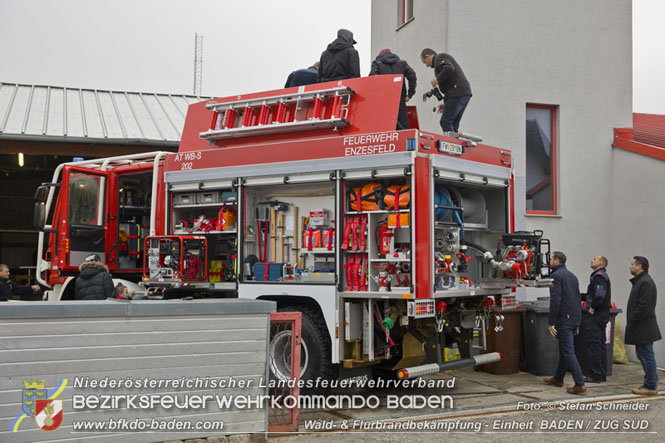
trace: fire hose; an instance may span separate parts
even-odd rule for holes
[[[507,260],[497,261],[492,253],[487,249],[477,244],[467,240],[463,240],[463,244],[473,249],[480,251],[483,255],[483,260],[488,263],[491,267],[496,268],[502,271],[508,271],[512,270],[515,263],[513,260]]]

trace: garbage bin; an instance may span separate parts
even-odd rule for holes
[[[499,352],[501,355],[501,361],[481,366],[483,371],[493,374],[501,375],[518,373],[521,341],[520,337],[521,333],[521,328],[522,314],[527,309],[520,305],[509,309],[493,308],[487,332],[487,349],[486,353],[493,352]],[[494,331],[497,324],[504,329],[498,331]],[[502,321],[499,316],[504,316]]]
[[[549,298],[543,298],[536,301],[526,301],[521,303],[525,308],[523,323],[523,344],[522,349],[524,365],[523,369],[527,372],[539,376],[548,375],[552,375],[557,368],[559,357],[558,340],[550,334],[548,329],[549,319]]]
[[[574,342],[576,355],[584,375],[589,375],[589,368],[588,341],[589,335],[586,327],[590,317],[587,309],[582,309],[582,316],[579,333],[575,338]],[[607,376],[612,376],[612,368],[614,341],[614,328],[616,316],[623,311],[620,309],[611,309],[609,322],[606,326],[606,349],[608,366],[607,369]]]

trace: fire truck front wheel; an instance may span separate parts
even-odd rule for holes
[[[334,370],[331,360],[331,341],[325,326],[325,322],[317,310],[304,306],[291,306],[278,309],[281,311],[302,313],[301,339],[301,367],[300,376],[303,381],[303,392],[323,393],[327,390],[321,386],[321,380],[330,381],[334,376]],[[291,371],[279,369],[284,367],[278,363],[284,360],[279,354],[281,349],[287,348],[280,345],[280,341],[290,340],[290,333],[280,335],[279,333],[273,336],[270,348],[271,352],[271,375],[279,379],[287,377]]]

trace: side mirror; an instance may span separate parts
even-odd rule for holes
[[[43,230],[46,222],[46,217],[45,202],[36,202],[34,207],[33,222],[34,226],[38,228],[40,231]]]
[[[49,191],[49,190],[48,186],[44,185],[40,185],[36,190],[34,199],[36,200],[34,201],[45,203],[47,199]]]

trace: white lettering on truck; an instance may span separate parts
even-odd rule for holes
[[[345,147],[345,156],[358,156],[380,154],[391,153],[396,151],[396,143],[389,143],[397,140],[399,136],[397,132],[392,132],[390,133],[385,133],[369,134],[354,136],[350,136],[344,137],[343,144]]]
[[[202,155],[201,150],[197,152],[193,152],[177,153],[175,159],[176,162],[181,162],[181,170],[193,170],[193,161],[202,159]]]
[[[201,151],[197,151],[199,152],[193,152],[177,153],[175,159],[175,161],[188,161],[199,160],[203,157]]]

